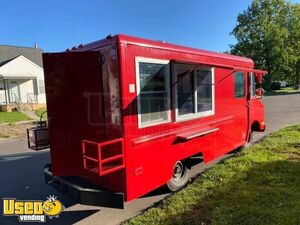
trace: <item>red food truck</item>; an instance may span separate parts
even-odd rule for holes
[[[260,100],[262,96],[260,86],[265,71],[255,70],[251,59],[175,45],[160,41],[153,41],[119,34],[121,35],[109,36],[102,40],[68,49],[61,53],[44,53],[43,57],[47,103],[51,163],[45,167],[45,178],[47,183],[84,204],[118,207],[122,208],[125,202],[139,197],[165,184],[172,192],[181,188],[188,182],[190,169],[196,159],[206,163],[248,143],[252,132],[265,130],[264,107]]]

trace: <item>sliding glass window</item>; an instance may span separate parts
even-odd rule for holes
[[[205,116],[214,115],[214,68],[210,67],[205,67],[198,65],[193,65],[177,63],[172,66],[173,68],[174,87],[175,117],[176,121],[186,120],[190,119],[199,118]]]
[[[170,108],[169,71],[169,61],[165,60],[152,59],[146,58],[136,57],[136,69],[137,91],[138,113],[138,122],[139,128],[156,125],[163,123],[170,122]]]

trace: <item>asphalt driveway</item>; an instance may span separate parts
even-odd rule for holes
[[[61,202],[65,205],[66,209],[58,218],[48,219],[47,223],[52,224],[103,224],[107,225],[114,224],[119,224],[123,221],[128,219],[140,213],[145,209],[164,198],[170,194],[160,190],[156,191],[136,200],[126,203],[124,210],[99,207],[86,206],[78,204],[72,200],[56,191],[52,188],[44,184],[43,169],[44,165],[50,161],[50,155],[48,150],[40,152],[32,152],[26,149],[26,141],[21,140],[13,142],[0,144],[0,198],[7,197],[21,199],[32,199],[45,200],[48,195],[56,195]],[[265,133],[254,133],[254,140],[256,141],[270,133],[288,125],[300,123],[300,94],[290,94],[292,95],[274,96],[263,97],[263,101],[266,107],[266,122],[267,128]],[[198,165],[193,168],[193,173],[196,174],[213,165],[225,157],[223,157],[207,165],[202,164]],[[1,213],[1,223],[10,224],[19,224],[16,217],[3,217]],[[2,210],[2,201],[1,203],[1,212]]]

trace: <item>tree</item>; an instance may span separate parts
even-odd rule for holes
[[[293,53],[292,52],[293,59],[292,57],[292,62],[294,69],[294,77],[295,87],[296,85],[299,90],[300,80],[300,4],[295,4],[293,7],[292,13],[290,21],[290,43],[292,47]]]
[[[238,15],[237,19],[238,23],[231,33],[237,40],[237,44],[231,46],[231,53],[234,54],[248,57],[253,59],[257,67],[268,71],[270,73],[265,76],[266,87],[269,91],[271,87],[272,80],[295,80],[295,69],[296,55],[294,43],[300,40],[295,36],[291,42],[292,28],[296,34],[300,32],[293,28],[298,26],[296,18],[295,20],[297,10],[299,7],[283,0],[254,0],[248,9]]]
[[[229,54],[230,56],[231,52],[230,50],[226,50],[221,53],[225,54]]]

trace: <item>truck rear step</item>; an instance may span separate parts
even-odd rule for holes
[[[102,190],[96,185],[80,177],[76,177],[66,176],[61,177],[53,176],[51,169],[51,163],[45,166],[44,172],[45,178],[45,182],[49,185],[53,187],[62,193],[77,201],[78,203],[88,205],[107,207],[111,207],[123,209],[124,207],[124,193],[120,192],[113,192],[106,190]]]

